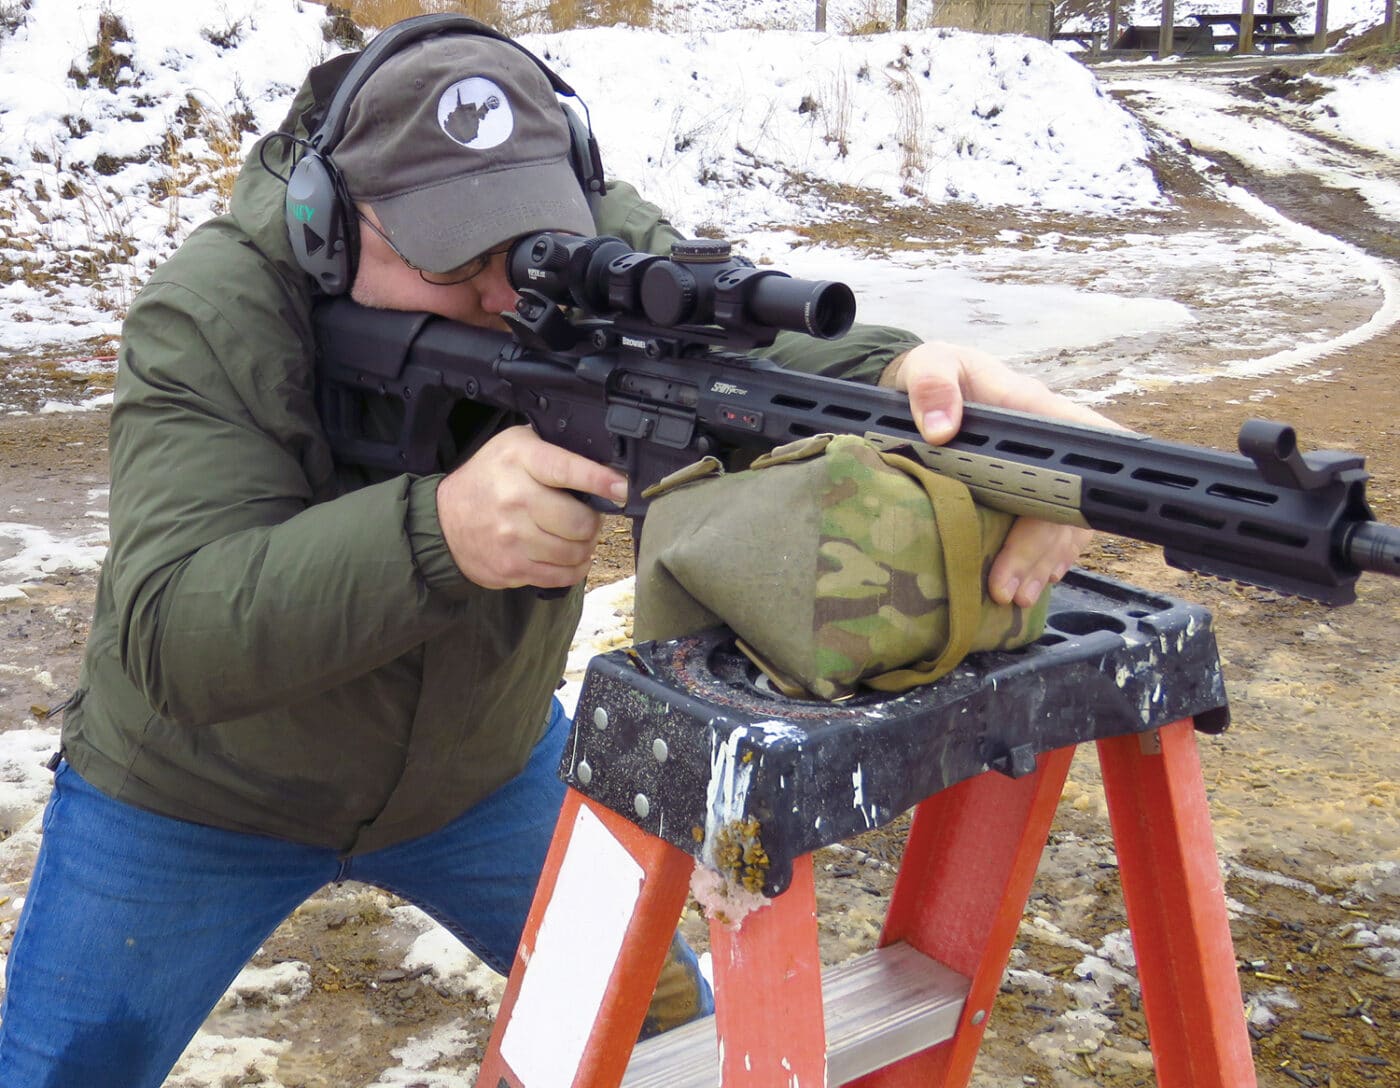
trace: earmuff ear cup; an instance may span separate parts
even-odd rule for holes
[[[600,151],[590,128],[574,109],[567,103],[561,101],[560,106],[564,114],[570,134],[570,161],[573,171],[590,203],[605,194],[606,190]]]
[[[349,290],[354,274],[353,261],[355,246],[346,222],[346,210],[354,207],[345,197],[344,186],[333,163],[315,150],[307,149],[297,162],[288,181],[286,197],[286,217],[291,245],[299,266],[316,280],[319,288],[328,295],[340,295]]]

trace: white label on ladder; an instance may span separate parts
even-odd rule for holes
[[[579,809],[552,896],[546,908],[513,1011],[503,1033],[500,1052],[526,1088],[569,1088],[579,1067],[640,895],[645,871],[585,805]]]

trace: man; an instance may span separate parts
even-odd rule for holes
[[[439,473],[423,477],[374,475],[333,461],[314,406],[311,308],[318,294],[284,214],[293,141],[269,137],[244,166],[228,214],[199,228],[139,295],[126,320],[111,427],[112,539],[79,688],[67,710],[43,845],[12,950],[0,1043],[0,1082],[9,1088],[51,1085],[157,1086],[239,969],[288,913],[327,883],[354,878],[386,889],[424,908],[498,971],[508,971],[563,794],[555,772],[569,723],[552,696],[577,619],[601,517],[570,492],[621,500],[627,480],[473,404],[454,411]],[[533,58],[488,34],[451,32],[415,41],[382,60],[355,94],[331,157],[346,188],[351,295],[368,306],[429,312],[496,329],[515,300],[504,273],[504,245],[540,229],[618,234],[637,248],[662,249],[676,236],[659,212],[621,184],[591,206],[569,161],[570,133],[547,77]],[[880,330],[862,330],[837,345],[809,346],[793,363],[905,388],[930,441],[952,435],[964,396],[1032,411],[1099,420],[987,358]],[[1083,534],[1029,522],[1018,526],[993,569],[993,594],[1029,603],[1074,560]],[[653,1003],[649,1028],[661,1030],[711,1009],[691,951],[677,941]],[[283,129],[305,140],[344,66],[313,71]],[[534,587],[572,587],[571,594],[545,598]]]

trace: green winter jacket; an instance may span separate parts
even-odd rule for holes
[[[489,591],[467,581],[451,559],[436,516],[435,491],[441,476],[375,478],[334,463],[313,404],[312,283],[294,264],[283,219],[284,185],[260,163],[288,172],[288,142],[268,138],[251,154],[234,189],[229,213],[199,227],[138,295],[125,322],[111,426],[111,549],[103,571],[80,684],[64,719],[62,752],[83,778],[116,799],[183,820],[360,853],[436,830],[519,772],[541,735],[580,610],[582,591],[542,600],[533,589]],[[834,346],[786,336],[775,353],[784,364],[870,380],[913,339],[891,330],[862,330]],[[677,235],[655,207],[618,183],[596,209],[598,232],[620,235],[637,249],[665,252]],[[313,71],[282,127],[305,135],[345,61]],[[475,433],[454,434],[459,457],[509,420],[481,417]]]

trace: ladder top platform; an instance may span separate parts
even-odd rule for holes
[[[870,691],[836,704],[789,699],[771,689],[723,629],[600,655],[589,666],[559,773],[572,788],[697,858],[748,890],[772,897],[786,890],[795,858],[886,823],[932,794],[992,768],[1015,778],[1031,772],[1040,753],[1108,737],[1147,732],[1191,716],[1202,731],[1221,732],[1228,726],[1228,709],[1210,615],[1205,608],[1075,569],[1053,590],[1045,635],[1023,651],[976,653],[941,681],[898,696]]]

